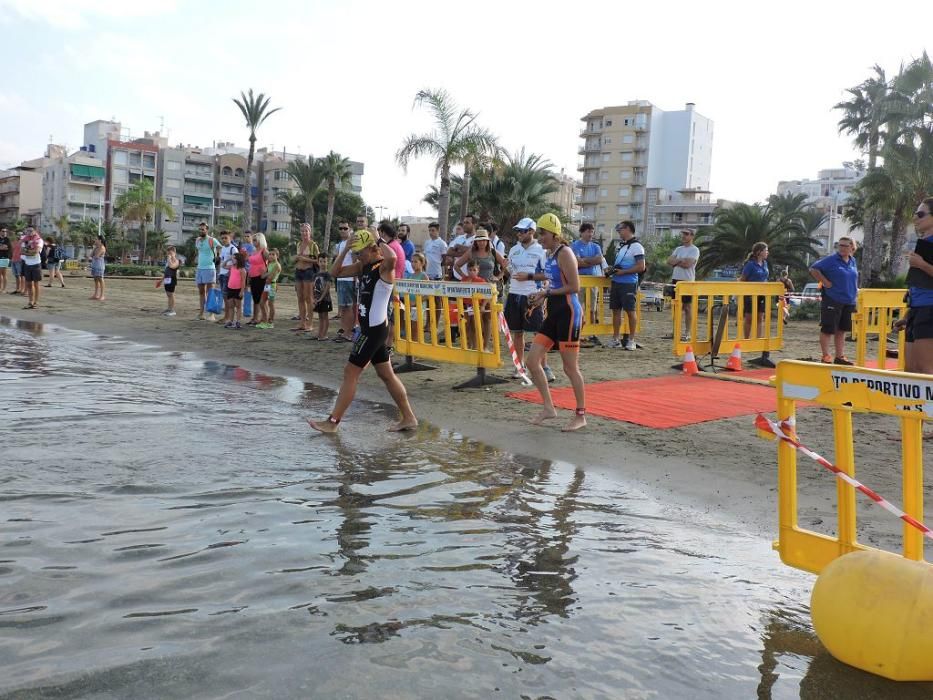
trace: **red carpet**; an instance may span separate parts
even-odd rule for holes
[[[700,377],[690,377],[678,375],[590,384],[586,386],[586,398],[588,414],[624,421],[652,428],[667,429],[703,422],[763,412],[773,412],[776,408],[776,391],[770,387],[732,382],[714,381]],[[555,407],[567,409],[576,408],[571,386],[551,390]],[[541,400],[536,390],[507,393],[507,395],[520,400],[541,404]]]

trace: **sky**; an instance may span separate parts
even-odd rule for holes
[[[418,90],[444,88],[513,152],[523,147],[577,178],[580,118],[592,109],[642,99],[666,110],[681,110],[688,101],[714,122],[711,187],[714,197],[747,202],[764,201],[780,180],[816,177],[818,171],[858,157],[848,137],[838,135],[836,104],[878,64],[891,74],[926,48],[923,36],[930,36],[928,6],[911,0],[879,15],[879,4],[859,1],[710,2],[599,0],[580,2],[473,0],[469,2],[331,0],[161,0],[153,3],[107,0],[0,0],[0,25],[8,67],[0,81],[0,169],[41,155],[50,139],[76,150],[82,143],[84,122],[115,118],[135,136],[164,127],[171,143],[206,147],[219,140],[248,146],[246,128],[232,98],[250,87],[271,96],[271,105],[283,107],[260,128],[258,145],[319,156],[332,150],[365,164],[362,193],[368,205],[395,216],[432,214],[421,200],[435,180],[433,163],[418,160],[404,172],[394,158],[406,135],[431,131],[431,118],[412,104]]]

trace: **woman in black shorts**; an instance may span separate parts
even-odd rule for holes
[[[175,246],[169,246],[167,249],[167,257],[163,275],[163,287],[166,294],[167,302],[167,308],[162,314],[169,317],[176,317],[175,304],[175,292],[177,284],[177,271],[180,265],[180,261],[177,257]]]

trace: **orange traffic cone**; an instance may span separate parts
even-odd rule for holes
[[[743,367],[742,366],[741,352],[740,343],[735,343],[734,348],[726,364],[726,369],[732,371],[742,371]]]
[[[699,373],[699,369],[692,348],[692,346],[688,345],[685,353],[682,372],[689,376],[695,375]]]

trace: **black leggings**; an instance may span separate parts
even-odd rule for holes
[[[260,302],[266,281],[262,276],[249,277],[249,285],[252,298],[254,304],[258,304]]]

